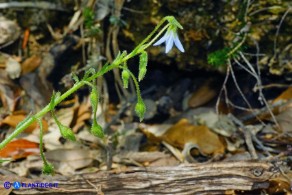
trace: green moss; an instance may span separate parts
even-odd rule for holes
[[[217,68],[221,66],[226,64],[226,60],[227,61],[229,57],[228,54],[231,50],[232,49],[225,47],[227,48],[225,48],[218,50],[215,51],[209,54],[207,58],[209,64]]]

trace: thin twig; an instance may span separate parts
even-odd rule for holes
[[[251,75],[256,78],[257,78],[257,75],[252,72],[248,69],[236,59],[232,59],[236,62],[236,64],[239,66]]]
[[[230,68],[228,65],[227,68],[225,79],[222,86],[221,90],[220,90],[218,98],[216,104],[216,113],[219,114],[219,109],[220,99],[222,95],[223,91],[226,91],[226,84],[228,80],[230,73]],[[227,98],[226,96],[225,98]]]
[[[70,11],[66,9],[61,7],[61,5],[48,2],[44,1],[35,1],[31,2],[27,1],[25,2],[12,2],[0,3],[0,9],[17,8],[33,8],[44,9],[60,11],[68,12]]]
[[[226,103],[231,105],[231,106],[240,110],[249,111],[247,112],[252,112],[255,110],[253,109],[252,109],[240,106],[234,104],[229,98],[225,98],[227,99],[226,102]]]
[[[254,146],[252,140],[252,135],[249,129],[244,127],[242,130],[245,138],[245,140],[247,147],[252,159],[258,159],[258,155],[257,154]]]
[[[251,110],[252,108],[252,107],[249,102],[246,98],[238,84],[237,81],[236,77],[232,68],[232,66],[230,60],[228,60],[228,66],[230,66],[230,70],[231,74],[232,77],[236,88],[240,94],[244,101]]]
[[[101,185],[95,185],[87,179],[85,179],[86,182],[90,184],[90,185],[96,189],[96,191],[97,195],[104,195],[104,194],[101,189]]]
[[[269,6],[271,7],[266,7],[261,9],[257,9],[256,11],[250,13],[249,16],[252,16],[258,13],[269,10],[283,8],[282,6]]]
[[[254,110],[249,102],[246,98],[239,86],[238,84],[234,73],[232,67],[230,60],[228,60],[228,65],[230,66],[230,70],[232,78],[233,78],[236,89],[237,89],[244,101],[251,110]],[[265,123],[257,116],[253,114],[255,113],[252,113],[255,117],[256,118],[263,124]]]
[[[276,53],[277,45],[277,40],[279,35],[280,29],[284,20],[288,14],[291,10],[292,9],[290,6],[286,11],[282,17],[278,26],[277,29],[275,36],[274,43],[274,56],[276,56],[276,55],[277,51]]]
[[[263,94],[262,89],[259,89],[259,100],[263,102],[267,108],[274,122],[277,126],[278,127],[280,128],[280,126],[276,119],[276,118],[271,109],[264,95]],[[256,74],[256,73],[251,64],[250,63],[241,52],[239,52],[241,57],[252,71]],[[260,71],[258,67],[258,74],[256,78],[257,80],[257,84],[258,86],[262,86],[262,84],[260,76]]]
[[[231,114],[227,115],[230,117],[233,122],[239,126],[239,128],[243,134],[244,136],[246,145],[250,154],[253,160],[254,159],[258,159],[258,156],[256,152],[255,148],[253,144],[251,134],[252,136],[252,134],[249,129],[244,126],[242,122],[233,115]]]
[[[263,107],[263,108],[255,110],[253,108],[253,113],[250,115],[246,115],[240,118],[243,121],[247,121],[252,119],[256,117],[257,116],[267,113],[267,107]],[[289,104],[289,100],[288,102],[285,102],[279,101],[275,103],[271,105],[270,106],[271,110],[272,109],[282,106]]]
[[[256,91],[260,89],[275,88],[276,87],[281,88],[285,88],[292,87],[292,84],[288,85],[290,84],[282,84],[274,83],[276,84],[271,84],[259,86],[255,86],[254,90]]]
[[[252,140],[257,144],[257,148],[258,147],[267,155],[267,159],[268,158],[272,156],[270,152],[270,151],[273,152],[275,151],[271,148],[269,148],[263,145],[263,144],[257,137],[253,132],[252,134]]]
[[[264,56],[262,57],[266,56],[266,54],[260,53],[255,54],[246,52],[241,52],[245,55],[252,56]]]

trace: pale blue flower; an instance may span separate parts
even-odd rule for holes
[[[185,51],[178,37],[177,30],[175,29],[168,29],[164,36],[157,41],[157,42],[152,45],[157,46],[165,42],[166,46],[165,49],[165,53],[167,53],[172,49],[173,45],[173,44],[182,52],[184,52]]]

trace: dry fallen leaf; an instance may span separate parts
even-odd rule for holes
[[[13,112],[15,109],[17,101],[15,97],[20,96],[21,90],[8,76],[5,70],[1,69],[0,70],[0,96],[2,103],[3,108],[8,111]],[[0,57],[1,59],[1,55]]]
[[[286,178],[282,177],[277,177],[279,178],[271,179],[270,181],[270,185],[267,191],[268,194],[290,194],[289,191],[291,192],[291,180],[290,181]],[[291,179],[291,177],[289,178]]]
[[[292,99],[292,87],[290,87],[287,89],[282,93],[273,101],[274,103],[281,100],[287,100]]]
[[[277,114],[276,119],[281,128],[282,131],[287,133],[291,133],[292,131],[292,87],[290,87],[287,89],[278,96],[273,102],[275,103],[279,101],[284,101],[286,104],[277,108],[277,112],[279,112],[279,114]]]
[[[21,66],[18,61],[11,57],[10,56],[6,62],[6,69],[5,69],[10,78],[13,79],[19,78],[21,71]]]
[[[66,175],[74,173],[76,169],[80,169],[89,166],[94,161],[92,160],[96,160],[100,159],[102,154],[100,150],[77,149],[76,149],[56,149],[58,150],[54,150],[46,152],[46,156],[49,162],[50,161],[54,166],[56,171],[61,173],[64,175]]]
[[[55,112],[57,118],[60,122],[62,124],[65,126],[70,127],[70,125],[72,122],[74,115],[74,108],[70,107],[66,108],[63,108]],[[54,120],[52,119],[50,120],[54,122]]]
[[[22,121],[27,117],[23,114],[11,114],[13,115],[9,115],[3,119],[0,123],[0,127],[1,126],[4,124],[8,125],[14,128]],[[37,122],[34,122],[23,132],[30,133],[35,129],[39,126],[38,125]],[[46,132],[48,129],[48,125],[46,121],[44,120],[42,120],[43,127],[43,131]]]
[[[192,108],[194,108],[203,105],[207,103],[215,97],[217,93],[215,89],[210,86],[212,80],[208,80],[198,89],[193,93],[192,94],[188,101],[188,106]]]
[[[3,109],[9,111],[14,111],[15,107],[14,95],[12,90],[8,87],[0,84],[0,98],[2,105]]]
[[[85,121],[90,119],[91,117],[91,108],[90,101],[84,101],[83,103],[78,106],[77,105],[74,109],[74,116],[75,116],[72,120],[71,124],[69,125],[73,127],[72,129],[75,133],[76,132],[85,125]]]
[[[21,64],[22,70],[22,75],[25,74],[26,74],[33,71],[38,67],[39,67],[42,61],[41,57],[36,55],[34,55],[28,58]]]
[[[16,23],[13,21],[1,16],[0,19],[0,44],[1,48],[9,45],[13,43],[19,37],[20,33],[20,28],[17,23]]]
[[[162,136],[162,140],[166,142],[171,145],[178,147],[182,149],[184,148],[186,144],[195,144],[203,155],[210,155],[223,154],[225,150],[225,146],[224,145],[220,140],[218,135],[214,133],[206,126],[200,125],[202,126],[195,126],[189,123],[187,119],[182,119],[166,131]]]
[[[7,144],[7,145],[4,149],[0,150],[0,157],[3,158],[11,158],[15,160],[26,157],[29,155],[39,154],[39,144],[34,142],[29,141],[24,139],[20,139],[12,141],[11,142]]]
[[[291,135],[292,131],[292,101],[288,106],[284,106],[286,107],[282,110],[281,110],[279,114],[275,117],[277,121],[280,126],[282,131],[286,133],[290,133]]]

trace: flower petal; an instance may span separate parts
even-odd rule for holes
[[[185,51],[179,39],[177,33],[174,38],[174,42],[177,48],[183,53]]]
[[[153,46],[157,46],[161,44],[166,41],[167,37],[168,37],[166,33],[164,36],[160,38],[157,42],[153,44]]]
[[[166,46],[165,53],[168,53],[171,49],[173,47],[174,39],[173,41],[174,37],[174,33],[172,32],[171,32],[170,33],[167,40],[166,41]]]

